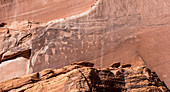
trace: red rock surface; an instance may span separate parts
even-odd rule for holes
[[[39,72],[47,68],[60,68],[71,63],[79,61],[87,61],[95,63],[95,67],[107,67],[113,62],[131,63],[134,66],[142,65],[146,65],[152,70],[156,71],[161,80],[165,81],[168,87],[170,87],[170,73],[169,69],[170,51],[170,31],[169,33],[170,25],[170,1],[166,0],[124,0],[98,0],[92,7],[89,11],[79,15],[70,17],[64,19],[51,21],[47,23],[41,24],[36,23],[32,22],[28,22],[25,24],[22,22],[26,27],[14,24],[20,24],[16,21],[13,25],[7,27],[12,28],[16,28],[8,31],[3,32],[0,36],[0,49],[0,53],[1,57],[0,62],[4,63],[11,62],[7,59],[13,59],[13,55],[16,59],[21,56],[21,58],[23,53],[18,55],[18,52],[24,52],[31,49],[31,52],[26,54],[32,54],[28,59],[27,57],[25,62],[29,61],[26,69],[23,74],[35,72]],[[38,15],[34,17],[34,14],[31,14],[34,22],[34,19],[39,22],[37,16],[42,19],[43,18],[49,20],[57,19],[53,15],[54,13],[52,8],[49,14],[43,14],[39,16]],[[11,58],[5,59],[6,56]],[[24,17],[20,17],[22,21],[22,18],[28,18]],[[19,63],[17,67],[21,67]],[[59,18],[63,17],[61,14]],[[69,0],[70,3],[73,0]],[[4,16],[8,15],[2,14]],[[70,15],[77,14],[75,13]],[[47,17],[52,15],[51,17]]]
[[[8,91],[13,92],[45,92],[49,91],[56,92],[114,92],[164,92],[169,92],[169,90],[166,86],[163,81],[160,80],[155,72],[153,72],[149,69],[143,66],[139,66],[135,68],[131,68],[130,64],[122,65],[118,67],[114,67],[103,69],[92,68],[91,65],[95,65],[94,64],[86,62],[79,62],[78,65],[74,64],[70,66],[66,66],[62,68],[55,70],[57,69],[47,69],[40,72],[31,74],[26,76],[19,77],[9,80],[0,83],[0,92],[4,92]],[[129,66],[127,67],[121,67],[123,66]]]
[[[42,0],[44,1],[40,0],[0,0],[0,22],[3,21],[5,22],[29,20],[29,21],[33,21],[46,22],[50,20],[62,18],[68,17],[73,15],[81,13],[91,8],[91,5],[96,1],[94,0]]]

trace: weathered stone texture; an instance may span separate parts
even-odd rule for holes
[[[151,72],[148,68],[140,66],[136,68],[127,67],[125,68],[120,67],[116,68],[99,69],[93,68],[89,65],[85,65],[84,66],[85,62],[81,62],[82,65],[78,64],[79,65],[66,66],[60,69],[47,69],[40,72],[31,74],[26,76],[16,78],[0,83],[0,92],[4,92],[8,91],[13,92],[36,92],[50,92],[95,92],[138,92],[169,92],[169,91],[165,84],[160,80],[155,72]],[[91,64],[93,63],[89,63],[87,64]]]
[[[12,28],[2,32],[0,36],[0,56],[0,62],[7,63],[9,59],[24,57],[25,61],[24,66],[27,66],[27,69],[25,69],[23,74],[37,72],[39,72],[47,68],[60,68],[64,66],[68,65],[74,62],[83,61],[87,61],[95,63],[95,67],[108,67],[112,62],[112,61],[116,62],[129,63],[135,66],[142,65],[146,65],[150,68],[157,72],[160,78],[170,87],[170,73],[169,69],[170,51],[170,41],[169,43],[170,35],[169,27],[170,20],[169,16],[170,12],[170,1],[166,0],[125,0],[97,0],[90,10],[84,13],[79,15],[66,18],[60,20],[56,20],[43,24],[39,24],[35,23],[31,24],[29,21],[26,27],[21,26],[17,25],[18,29],[14,30],[14,27],[10,26]],[[30,51],[29,53],[25,53],[25,51]],[[22,54],[26,54],[27,58]],[[19,67],[22,65],[18,64],[17,66]],[[39,17],[42,18],[43,16]]]

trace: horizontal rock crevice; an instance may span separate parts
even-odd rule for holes
[[[5,62],[9,60],[15,59],[19,57],[23,57],[27,59],[29,59],[31,55],[31,49],[27,49],[29,50],[19,51],[10,55],[8,55],[4,56],[1,60],[0,58],[0,64],[3,62]]]

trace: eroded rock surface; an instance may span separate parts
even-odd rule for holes
[[[161,80],[165,81],[168,87],[170,87],[170,73],[169,69],[170,51],[170,33],[169,29],[170,19],[169,14],[170,16],[170,1],[166,0],[162,1],[162,0],[123,0],[98,0],[92,4],[92,8],[85,12],[76,16],[68,17],[63,19],[51,21],[47,23],[41,23],[41,21],[33,22],[28,21],[20,24],[26,24],[25,27],[19,24],[21,22],[16,22],[13,24],[11,24],[15,26],[7,26],[7,29],[2,28],[0,36],[0,57],[1,67],[4,69],[3,74],[0,74],[0,78],[4,78],[9,79],[9,73],[16,72],[15,77],[31,73],[38,72],[48,68],[53,68],[57,69],[70,64],[74,62],[81,61],[87,61],[95,63],[95,67],[108,67],[112,62],[112,61],[124,63],[130,63],[134,66],[145,65],[151,69],[157,72]],[[19,69],[22,67],[22,72],[6,66],[4,67],[7,63],[12,63],[13,61],[16,63],[10,67],[16,67],[16,65]],[[37,15],[35,18],[38,17],[43,18],[48,20],[47,17]],[[130,67],[130,65],[122,66],[123,67]],[[22,60],[18,61],[18,58],[22,58]],[[68,0],[68,2],[72,2],[72,0]],[[17,63],[21,61],[25,63]],[[8,75],[4,75],[6,71]],[[49,10],[52,13],[57,13],[51,11]],[[48,16],[52,16],[49,13]],[[2,79],[1,81],[6,79]],[[12,69],[13,71],[9,70]]]
[[[46,91],[55,92],[114,92],[112,91],[119,92],[169,92],[169,91],[165,84],[160,80],[155,72],[151,72],[151,70],[143,66],[139,66],[135,68],[129,67],[124,68],[120,67],[116,68],[110,67],[112,68],[106,68],[100,69],[91,67],[91,65],[83,65],[88,63],[82,62],[81,62],[81,66],[79,62],[77,66],[76,64],[70,66],[66,66],[60,69],[47,69],[40,72],[21,77],[19,77],[0,83],[0,92],[4,92],[8,91],[13,92],[34,92],[32,91],[41,92],[48,92]],[[93,63],[89,63],[87,64],[91,64]]]

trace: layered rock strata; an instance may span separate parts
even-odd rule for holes
[[[14,77],[25,75],[30,73],[39,72],[45,69],[49,68],[53,68],[57,69],[70,64],[74,62],[81,61],[87,61],[95,63],[95,67],[108,67],[113,61],[133,64],[133,66],[144,65],[157,72],[161,80],[165,81],[168,87],[170,87],[170,73],[169,69],[170,51],[170,41],[169,43],[170,35],[169,27],[170,21],[169,17],[170,13],[170,1],[166,0],[162,1],[162,0],[107,0],[97,0],[96,3],[92,4],[92,8],[85,12],[81,14],[74,16],[52,21],[42,24],[38,21],[33,21],[15,22],[5,28],[1,28],[0,35],[0,71],[0,82]],[[43,18],[48,18],[48,16]]]
[[[40,72],[34,73],[26,76],[20,77],[19,77],[0,83],[0,92],[4,92],[8,91],[13,92],[43,92],[73,92],[114,92],[112,91],[119,92],[169,92],[169,91],[165,84],[160,80],[155,72],[151,72],[151,70],[143,66],[139,66],[135,68],[133,68],[130,66],[126,65],[126,67],[123,67],[123,65],[116,67],[105,68],[101,69],[91,67],[94,65],[92,63],[84,62],[80,62],[77,64],[75,64],[58,69],[47,69]]]

